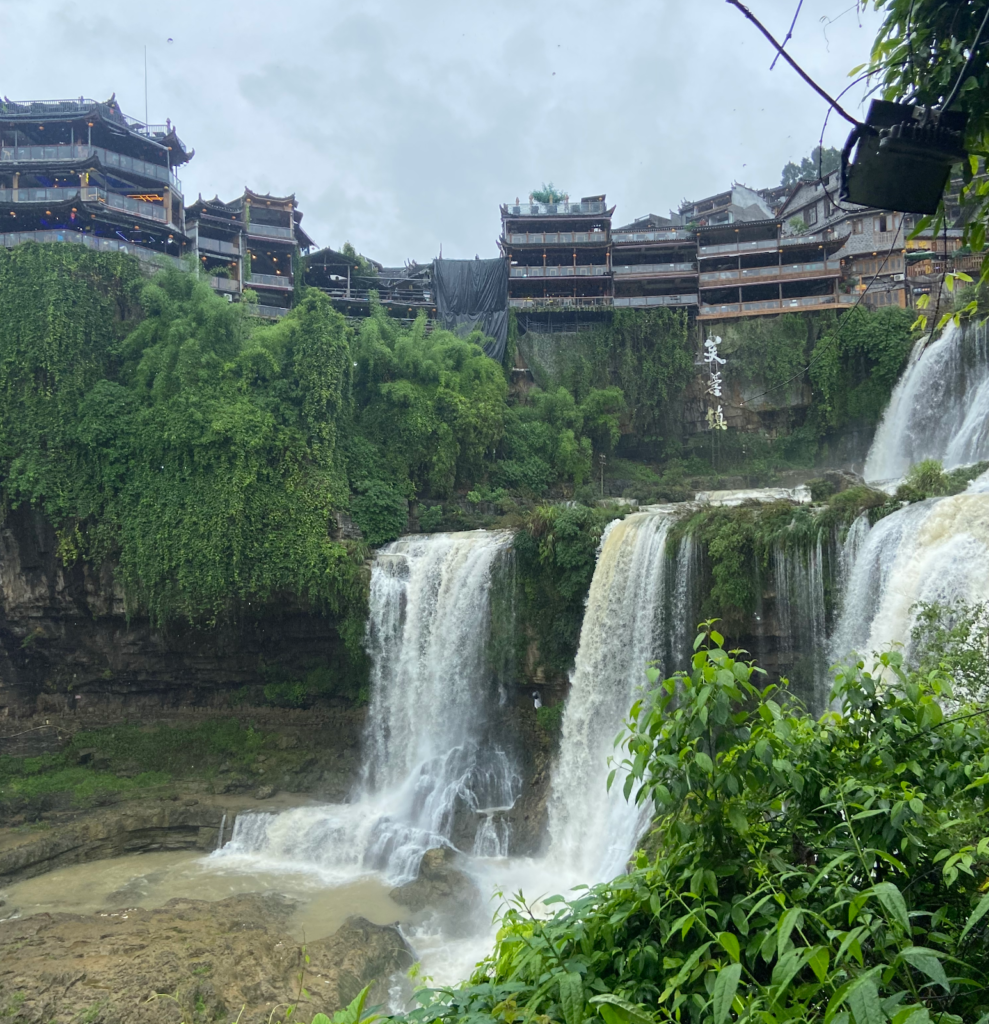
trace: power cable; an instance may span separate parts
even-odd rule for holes
[[[803,0],[799,0],[791,25],[783,41],[781,49],[786,46],[787,42],[792,38],[793,31],[802,6]],[[770,71],[773,71],[781,53],[778,52],[770,67]]]
[[[847,120],[858,128],[861,123],[851,115],[804,71],[773,36],[740,0],[725,0],[732,6],[736,7],[746,18],[752,22],[777,50],[779,55],[783,57],[805,82],[824,99],[833,108]]]

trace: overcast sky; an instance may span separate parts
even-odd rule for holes
[[[170,117],[197,156],[181,170],[186,197],[239,194],[243,186],[278,195],[296,193],[307,230],[322,247],[350,241],[362,252],[389,265],[433,259],[441,246],[447,257],[495,256],[500,204],[551,181],[574,197],[606,192],[620,223],[722,190],[734,180],[756,187],[778,184],[783,163],[809,154],[820,134],[826,106],[782,60],[769,72],[774,52],[759,33],[723,0],[614,0],[610,3],[536,0],[366,0],[354,1],[171,0],[165,4],[0,0],[0,91],[13,100],[83,96],[103,100],[115,91],[125,113],[144,119],[144,49],[147,45],[149,117],[153,124]],[[866,60],[879,20],[873,11],[860,12],[852,0],[804,0],[789,51],[832,95],[848,85],[847,71]],[[780,39],[789,27],[798,0],[749,0],[751,8]],[[832,114],[825,143],[841,146],[848,125]],[[847,97],[854,111],[863,96],[858,86]]]

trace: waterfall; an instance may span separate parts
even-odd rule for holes
[[[787,672],[794,692],[811,711],[822,711],[827,701],[827,624],[825,594],[825,557],[822,540],[819,534],[813,547],[808,550],[779,543],[774,548],[772,556],[776,619],[781,659],[789,665]]]
[[[623,799],[620,780],[612,792],[607,792],[608,757],[615,753],[613,744],[637,692],[646,684],[646,663],[663,655],[666,620],[666,538],[676,515],[667,509],[638,513],[610,523],[604,534],[588,598],[568,699],[563,718],[559,760],[554,773],[549,808],[550,849],[546,860],[574,880],[590,883],[620,874],[648,817],[648,812]],[[685,594],[688,569],[684,569]]]
[[[239,815],[225,855],[262,854],[276,862],[319,868],[331,879],[376,869],[397,883],[415,878],[422,854],[431,847],[453,845],[469,850],[482,846],[486,856],[506,852],[508,823],[491,820],[494,811],[511,808],[522,784],[512,755],[494,739],[493,711],[505,700],[503,660],[492,644],[492,593],[510,561],[511,532],[476,532],[404,537],[378,551],[372,570],[367,647],[372,660],[372,698],[366,727],[363,781],[353,804],[294,809],[279,815]]]
[[[865,654],[883,650],[895,643],[908,647],[918,602],[977,602],[989,600],[989,578],[984,569],[989,560],[989,495],[980,490],[984,484],[981,477],[965,493],[911,504],[886,517],[854,540],[859,550],[847,574],[842,612],[830,649],[835,660],[845,659],[852,650]]]
[[[922,339],[915,345],[906,370],[894,390],[867,457],[864,472],[865,479],[872,483],[889,483],[901,480],[912,465],[928,458],[939,459],[947,469],[989,458],[989,341],[985,322],[963,329],[950,325],[937,340]]]
[[[682,537],[676,554],[674,570],[670,636],[667,673],[688,668],[696,626],[699,619],[700,600],[698,574],[700,555],[700,546],[692,533],[687,533]]]

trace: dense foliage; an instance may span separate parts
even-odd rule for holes
[[[982,709],[943,710],[952,688],[944,673],[907,671],[898,654],[886,655],[871,673],[860,663],[837,671],[832,709],[817,722],[790,699],[785,689],[756,685],[758,669],[723,650],[720,634],[708,628],[697,637],[691,672],[660,682],[652,670],[653,691],[632,707],[617,781],[628,797],[654,805],[653,856],[640,853],[631,873],[573,896],[542,901],[554,914],[548,920],[533,914],[521,899],[504,914],[496,948],[462,987],[421,993],[424,1005],[410,1016],[419,1021],[597,1021],[619,1024],[816,1021],[838,1024],[972,1024],[989,1020],[989,992],[983,982],[989,966],[989,897],[982,892],[989,852],[984,788],[989,779],[989,734]]]
[[[610,321],[592,329],[569,334],[543,336],[533,333],[519,340],[538,382],[546,388],[564,386],[581,402],[595,389],[619,388],[624,396],[623,424],[625,429],[645,438],[665,433],[678,438],[680,428],[672,412],[695,373],[693,348],[688,333],[686,311],[666,309],[648,310],[615,309]]]
[[[984,251],[989,210],[989,180],[980,171],[989,148],[989,63],[984,59],[988,35],[982,28],[989,6],[989,0],[967,0],[963,3],[949,3],[944,0],[874,0],[874,6],[884,12],[884,21],[875,41],[867,71],[873,85],[880,87],[880,98],[939,108],[948,100],[951,109],[963,110],[968,116],[965,142],[971,157],[960,166],[962,176],[960,202],[967,208],[964,220],[963,244],[978,252]],[[921,218],[914,231],[920,231],[933,223],[933,233],[936,238],[946,218],[944,202],[935,217]],[[989,282],[989,258],[983,260],[979,282]],[[965,315],[977,312],[977,298],[973,298],[961,312]],[[981,54],[972,60],[972,48],[978,36]],[[968,275],[949,275],[949,289],[957,276],[969,281]]]
[[[576,653],[586,598],[594,571],[598,545],[606,524],[622,512],[618,509],[602,509],[577,505],[573,507],[540,506],[530,515],[522,528],[517,531],[514,542],[519,598],[516,616],[521,627],[517,638],[519,659],[530,676],[544,673],[551,678],[563,676],[572,666]]]
[[[134,259],[67,246],[28,245],[0,252],[0,486],[7,507],[26,502],[43,508],[58,530],[65,560],[113,561],[132,610],[145,610],[159,623],[177,616],[207,624],[226,614],[241,614],[285,593],[346,617],[346,634],[354,651],[359,648],[366,602],[365,546],[331,539],[337,513],[349,510],[370,545],[383,543],[406,531],[409,499],[448,499],[473,488],[509,488],[526,500],[571,490],[590,476],[594,450],[610,451],[618,436],[623,397],[616,387],[587,389],[578,401],[563,387],[537,391],[510,405],[503,369],[484,355],[477,342],[438,329],[429,334],[424,318],[405,328],[377,306],[355,332],[317,290],[303,291],[290,314],[272,325],[250,316],[251,305],[225,303],[192,273],[168,270],[146,279]],[[442,521],[441,509],[423,507],[425,525]]]
[[[823,148],[819,145],[814,147],[809,157],[802,158],[799,165],[792,161],[788,161],[781,172],[781,185],[789,187],[800,181],[812,181],[824,178],[833,171],[840,167],[840,153],[836,147]]]
[[[116,278],[101,265],[108,259],[64,246],[28,246],[0,253],[0,319],[3,335],[0,387],[4,491],[7,502],[39,504],[59,528],[64,559],[116,557],[118,578],[134,607],[146,608],[157,621],[177,616],[209,623],[228,610],[287,591],[337,611],[362,611],[362,568],[345,546],[329,539],[328,524],[334,509],[346,503],[347,487],[338,452],[336,426],[349,396],[350,361],[343,320],[322,296],[312,292],[290,316],[270,327],[251,327],[243,309],[222,301],[193,274],[169,270],[140,283],[124,258],[116,257]],[[106,297],[97,312],[76,320],[74,296],[96,275],[102,287],[126,280],[116,304]],[[112,314],[126,297],[137,301],[140,319],[128,333]]]

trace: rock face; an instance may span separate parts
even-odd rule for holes
[[[236,813],[235,804],[228,808],[221,801],[190,800],[184,802],[155,800],[145,804],[132,803],[122,807],[88,813],[37,832],[0,831],[0,886],[39,875],[56,868],[126,854],[160,851],[194,849],[206,851],[217,847],[219,826],[226,815],[231,826]]]
[[[396,927],[374,925],[359,917],[351,918],[333,935],[307,945],[308,966],[301,945],[285,931],[294,904],[280,897],[247,895],[216,902],[176,899],[157,910],[133,909],[91,916],[42,914],[5,923],[0,936],[0,1015],[29,1024],[82,1019],[103,1024],[159,1024],[239,1018],[242,1024],[263,1023],[277,1004],[298,1004],[294,1016],[306,1021],[319,1011],[330,1013],[349,1003],[366,984],[382,981],[412,965],[412,956]],[[302,986],[310,995],[299,998]]]
[[[237,688],[261,684],[263,663],[299,668],[316,657],[339,663],[344,651],[334,620],[288,602],[275,603],[260,614],[207,631],[179,624],[164,630],[153,628],[147,619],[126,617],[123,596],[115,585],[111,566],[96,568],[80,561],[67,568],[58,556],[55,532],[40,512],[22,506],[6,514],[0,525],[0,720],[81,712],[95,704],[114,704],[119,717],[178,706],[211,706]]]
[[[459,859],[458,854],[450,848],[442,847],[427,850],[420,863],[418,877],[413,881],[390,891],[392,899],[413,911],[420,912],[429,909],[445,913],[461,913],[479,905],[481,898],[480,892],[472,879],[457,866]]]

